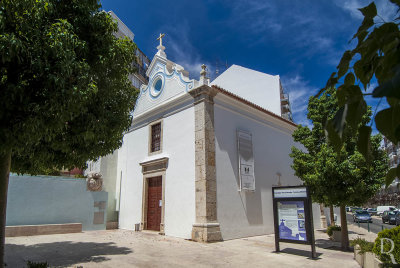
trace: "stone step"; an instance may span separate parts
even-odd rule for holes
[[[6,226],[5,233],[7,238],[8,237],[31,236],[40,235],[57,234],[74,233],[78,233],[82,232],[82,223],[67,223],[65,224],[54,224],[32,225]]]

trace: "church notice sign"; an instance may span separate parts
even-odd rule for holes
[[[312,258],[316,258],[314,235],[312,213],[312,202],[307,188],[303,186],[293,186],[289,187],[273,187],[274,226],[275,228],[275,241],[276,251],[279,252],[279,242],[284,242],[306,244],[311,245]]]
[[[241,130],[237,130],[237,138],[238,148],[239,164],[240,190],[255,191],[254,163],[253,149],[252,140],[252,134]]]

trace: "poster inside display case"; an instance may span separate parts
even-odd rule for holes
[[[277,204],[278,211],[279,231],[279,239],[285,239],[301,241],[307,241],[307,235],[305,225],[305,218],[304,201],[278,201]]]
[[[291,243],[306,244],[311,245],[311,254],[312,258],[316,258],[315,241],[314,234],[312,206],[312,201],[307,187],[303,186],[287,186],[283,187],[272,187],[273,197],[274,226],[275,234],[275,244],[276,252],[280,251],[279,243],[282,242]]]

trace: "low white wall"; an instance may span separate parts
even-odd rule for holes
[[[238,112],[239,108],[231,106],[219,100],[217,94],[215,109],[216,156],[217,188],[217,217],[221,227],[222,236],[224,240],[273,233],[274,231],[273,219],[272,186],[278,186],[278,178],[277,173],[281,174],[280,181],[283,186],[302,184],[301,180],[294,176],[294,172],[291,167],[292,160],[289,156],[292,146],[296,145],[291,136],[292,130],[283,127],[259,118],[253,114],[243,111]],[[238,192],[239,187],[237,141],[236,132],[238,128],[252,133],[255,164],[254,168],[256,192]],[[314,205],[314,227],[319,229],[319,211],[318,206]]]
[[[73,223],[82,223],[82,230],[104,230],[106,227],[107,192],[94,192],[86,191],[86,181],[83,179],[78,179],[62,177],[44,176],[19,176],[11,174],[10,178],[8,192],[7,203],[6,226],[27,225],[52,224]],[[94,224],[94,216],[98,217],[102,215],[102,223]]]
[[[314,229],[322,229],[321,220],[321,215],[320,204],[316,203],[314,203],[312,204],[313,218],[313,223]]]

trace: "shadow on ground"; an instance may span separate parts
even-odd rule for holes
[[[317,251],[316,255],[317,257],[313,259],[312,257],[311,259],[311,248],[309,251],[305,250],[290,248],[285,248],[278,252],[276,253],[283,253],[300,256],[309,258],[310,259],[317,260],[321,258],[319,258],[322,254],[323,253],[318,253]]]
[[[348,233],[351,234],[358,234],[357,232],[352,231],[348,230]],[[327,233],[326,229],[324,230],[317,230],[317,232],[326,233]],[[359,234],[360,235],[365,235],[363,234]]]
[[[341,248],[341,242],[337,242],[329,240],[323,239],[318,239],[315,241],[316,247],[317,247],[325,249],[339,251],[343,251]],[[352,252],[354,251],[353,247],[351,247],[345,252]]]
[[[27,261],[40,262],[48,262],[50,266],[65,267],[80,263],[89,262],[101,262],[111,259],[106,256],[113,255],[124,255],[134,252],[130,249],[125,247],[118,247],[112,242],[107,243],[75,242],[67,241],[63,242],[46,243],[31,245],[20,245],[7,243],[5,246],[5,261],[8,267],[25,267]]]

